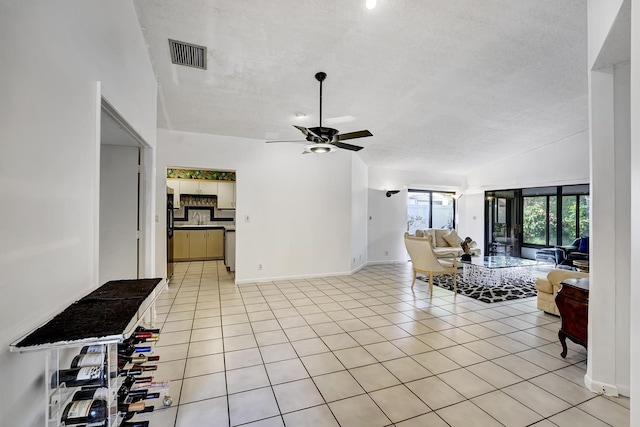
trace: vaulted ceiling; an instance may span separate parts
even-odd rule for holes
[[[487,165],[496,160],[546,145],[583,131],[588,128],[587,79],[587,0],[379,0],[376,8],[368,11],[363,0],[134,0],[159,85],[158,125],[162,128],[261,139],[301,139],[302,134],[291,125],[318,126],[318,84],[313,75],[320,70],[329,74],[323,86],[323,124],[347,132],[368,129],[374,136],[350,141],[366,148],[357,153],[367,165],[406,170],[423,170],[460,175]],[[207,70],[171,64],[168,38],[207,47]],[[299,144],[289,143],[292,150],[302,150]],[[296,118],[296,113],[306,113],[306,118]]]

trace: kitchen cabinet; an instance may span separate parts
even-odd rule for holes
[[[181,207],[180,204],[180,184],[179,180],[175,179],[167,179],[167,187],[173,189],[173,204],[175,209],[179,209]]]
[[[218,189],[218,182],[213,181],[197,180],[179,180],[180,190],[180,194],[203,195],[217,195]]]
[[[226,230],[225,237],[225,265],[231,272],[235,272],[235,242],[236,238],[235,234],[235,230]]]
[[[199,181],[199,189],[198,187],[199,193],[197,194],[208,195],[217,195],[218,193],[218,187],[219,183],[218,182],[210,181]]]
[[[173,248],[174,251],[173,255],[174,261],[186,260],[190,258],[189,233],[191,233],[187,230],[174,230],[174,234],[173,241],[174,241]]]
[[[224,254],[224,229],[212,229],[210,230],[206,230],[206,258],[223,258]]]
[[[207,230],[198,230],[196,231],[192,230],[188,232],[190,233],[189,242],[190,253],[189,258],[194,259],[207,258],[206,249],[207,248],[206,241],[206,236]]]
[[[217,205],[218,209],[235,209],[235,182],[218,182]]]
[[[201,230],[174,230],[174,261],[200,260],[203,259],[222,259],[224,255],[224,229],[205,229]]]

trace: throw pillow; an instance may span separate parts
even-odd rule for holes
[[[424,237],[424,231],[419,229],[415,231],[415,236],[418,237]]]
[[[459,236],[455,230],[451,230],[448,234],[444,235],[443,238],[448,244],[449,246],[454,247],[460,247],[460,245],[463,240]]]
[[[578,250],[579,252],[588,253],[589,251],[589,237],[582,237],[580,240]]]
[[[425,229],[424,231],[423,229],[424,235],[424,237],[429,239],[429,243],[431,244],[432,248],[436,246],[435,234],[433,229]]]
[[[433,229],[434,233],[435,241],[434,239],[435,244],[434,247],[447,247],[449,246],[447,242],[444,238],[444,235],[448,234],[451,231],[447,229]]]

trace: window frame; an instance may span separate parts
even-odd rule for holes
[[[563,213],[563,197],[575,197],[576,207],[576,221],[574,225],[575,238],[580,237],[580,212],[583,208],[587,210],[587,217],[590,223],[589,208],[589,203],[585,203],[584,208],[580,202],[580,197],[585,196],[590,197],[590,189],[589,184],[584,184],[580,185],[560,186],[554,186],[526,189],[522,190],[522,222],[524,225],[524,202],[527,197],[546,197],[545,244],[540,244],[528,243],[524,241],[524,234],[522,237],[522,247],[535,248],[540,248],[552,246],[563,246],[562,236],[563,225],[562,211]],[[556,204],[556,225],[555,242],[550,241],[550,231],[549,227],[550,209],[550,198],[555,196]]]
[[[424,190],[420,189],[408,189],[407,202],[409,199],[411,193],[416,193],[429,194],[429,215],[428,222],[429,228],[433,228],[433,211],[434,194],[439,194],[451,197],[453,210],[451,223],[452,225],[452,229],[457,229],[456,215],[457,209],[457,202],[455,197],[456,193],[452,191]],[[409,231],[408,210],[409,204],[407,203],[407,231]]]

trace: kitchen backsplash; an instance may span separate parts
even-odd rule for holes
[[[194,225],[198,224],[198,213],[201,224],[218,224],[218,222],[225,224],[235,223],[235,210],[221,210],[217,209],[217,196],[201,196],[181,195],[180,208],[174,211],[175,222],[179,225]],[[185,218],[185,207],[188,207],[189,218]],[[211,214],[213,209],[213,217]]]

